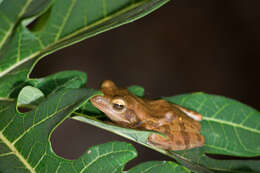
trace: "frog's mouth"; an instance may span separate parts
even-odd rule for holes
[[[124,118],[124,115],[114,111],[111,104],[109,99],[104,96],[95,96],[90,99],[90,100],[93,105],[94,106],[101,111],[105,113],[108,117],[109,118],[113,121],[116,122],[123,122],[128,124],[130,122]]]

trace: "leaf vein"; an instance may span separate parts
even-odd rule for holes
[[[235,134],[239,142],[245,151],[251,151],[247,149],[242,142],[242,139],[241,141],[238,131],[237,133],[237,128],[235,127],[233,127]]]
[[[231,105],[232,104],[228,103],[224,105],[214,113],[211,117],[212,118],[214,118],[226,108],[226,107]]]
[[[10,35],[13,29],[14,29],[15,23],[11,22],[10,26],[11,25],[5,35],[0,43],[0,50],[7,39]],[[27,8],[30,4],[32,0],[27,0],[27,1],[22,9],[18,15],[18,18],[20,18],[25,12]]]
[[[3,157],[14,154],[13,152],[8,152],[6,153],[2,153],[1,152],[0,157]]]
[[[198,107],[197,109],[198,113],[200,110],[205,104],[208,99],[209,98],[205,97]]]
[[[100,157],[97,157],[90,162],[81,169],[80,173],[82,173],[91,165],[95,162],[103,157],[105,157],[111,154],[117,153],[121,153],[129,151],[130,150],[120,150],[118,151],[113,151],[100,155],[98,156]]]
[[[75,1],[77,0],[72,0],[72,1],[71,5],[66,13],[66,14],[62,22],[61,26],[60,26],[55,38],[55,42],[56,41],[59,39],[62,32],[64,28],[65,24],[66,24],[69,17],[75,4]]]
[[[231,122],[223,120],[213,118],[209,117],[204,117],[203,120],[211,121],[213,122],[222,123],[226,125],[228,125],[234,127],[240,128],[246,130],[256,133],[260,133],[260,131],[256,129],[244,126],[240,124],[238,124]]]

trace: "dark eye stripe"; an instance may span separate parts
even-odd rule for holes
[[[124,105],[120,104],[113,104],[113,108],[118,110],[122,110],[124,107]]]

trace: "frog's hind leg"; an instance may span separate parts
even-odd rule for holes
[[[165,137],[161,135],[157,134],[151,134],[148,139],[148,143],[159,148],[167,150],[182,150],[186,149],[185,145],[177,145],[170,139],[169,138],[171,137]]]
[[[197,121],[201,121],[202,119],[202,115],[197,112],[190,110],[175,104],[172,105],[177,108],[183,112],[188,116],[193,119]]]
[[[167,150],[175,150],[173,151],[189,149],[203,146],[204,142],[204,138],[202,135],[195,133],[189,133],[185,136],[184,136],[182,131],[177,131],[171,136],[165,137],[161,135],[155,133],[150,135],[147,142],[159,148],[161,148]]]

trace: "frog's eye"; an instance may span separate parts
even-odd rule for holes
[[[125,110],[126,106],[126,104],[124,100],[117,98],[118,99],[113,99],[112,102],[113,109],[116,111],[120,111],[121,112]]]

